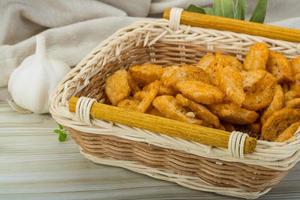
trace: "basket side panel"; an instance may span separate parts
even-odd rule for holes
[[[252,165],[248,165],[240,163],[222,161],[198,156],[179,151],[157,147],[149,144],[128,140],[113,136],[92,134],[82,132],[69,128],[69,132],[85,153],[92,155],[99,158],[108,159],[112,159],[122,161],[133,161],[141,165],[164,171],[170,173],[185,176],[196,177],[211,185],[219,187],[237,188],[247,192],[256,192],[263,191],[277,184],[287,173],[287,171],[281,171],[271,170],[263,167]]]

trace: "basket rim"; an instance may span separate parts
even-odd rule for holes
[[[68,105],[67,101],[71,95],[85,87],[88,83],[90,78],[94,76],[108,60],[107,55],[112,55],[116,56],[120,53],[117,47],[120,42],[127,39],[133,35],[135,36],[142,31],[159,31],[158,36],[165,32],[172,34],[178,34],[184,32],[193,32],[191,33],[203,32],[213,34],[219,34],[231,37],[240,37],[247,41],[262,41],[273,44],[275,49],[279,46],[284,53],[289,53],[295,56],[298,51],[298,43],[289,42],[271,39],[263,37],[225,31],[180,25],[179,31],[175,32],[168,27],[168,21],[164,19],[155,19],[151,20],[144,20],[135,22],[131,25],[121,29],[111,36],[102,42],[94,49],[74,68],[65,76],[56,89],[51,100],[50,111],[54,119],[61,124],[80,131],[99,134],[111,134],[115,131],[119,132],[116,136],[126,138],[130,137],[134,139],[148,142],[154,145],[164,148],[166,145],[159,145],[153,141],[158,138],[163,138],[164,142],[168,141],[170,144],[183,145],[182,150],[192,154],[199,155],[206,157],[235,162],[240,162],[248,164],[253,164],[263,166],[272,169],[283,170],[287,170],[293,167],[300,159],[300,134],[296,134],[295,140],[281,143],[258,140],[258,144],[255,153],[249,155],[245,155],[245,159],[237,159],[229,156],[226,149],[213,148],[203,145],[181,140],[176,138],[172,138],[147,131],[143,131],[139,129],[132,128],[121,125],[112,125],[111,123],[99,120],[93,120],[93,127],[79,121],[75,114],[68,111]],[[150,46],[160,38],[156,37],[151,41],[148,39],[144,40],[144,46]],[[144,139],[134,137],[135,132],[143,133]],[[270,160],[266,161],[267,156],[276,157]],[[193,148],[187,148],[188,145],[197,146]],[[119,129],[126,132],[126,134],[121,134]],[[76,83],[83,82],[82,86]],[[173,146],[167,145],[168,148]],[[177,150],[174,146],[172,147]]]

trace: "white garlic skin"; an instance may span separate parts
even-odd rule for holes
[[[51,95],[54,90],[58,84],[64,76],[70,69],[68,65],[63,62],[47,57],[45,53],[45,38],[41,36],[37,36],[37,45],[36,54],[30,56],[25,59],[24,60],[19,67],[14,70],[10,77],[8,85],[8,89],[13,99],[16,104],[35,113],[39,113],[40,114],[49,112],[49,106]]]

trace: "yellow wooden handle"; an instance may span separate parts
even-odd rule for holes
[[[93,103],[91,110],[91,116],[97,119],[118,123],[132,127],[140,128],[169,136],[181,138],[187,140],[198,142],[206,145],[224,148],[228,148],[228,144],[230,133],[225,131],[211,128],[204,127],[197,125],[182,122],[170,119],[148,114],[132,111],[122,108],[105,104],[99,103]],[[255,138],[247,137],[244,148],[244,153],[250,153],[254,151],[257,142]],[[69,112],[76,112],[76,106],[78,99],[77,97],[72,97],[69,101]]]
[[[207,15],[193,12],[183,11],[181,17],[180,23],[183,24],[198,27],[208,28],[227,31],[242,33],[276,39],[294,42],[300,42],[300,30],[287,28],[276,26],[257,23],[239,20],[222,17],[216,16]],[[170,13],[170,8],[164,11],[163,17],[166,19],[169,19]]]

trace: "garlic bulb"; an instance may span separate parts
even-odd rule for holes
[[[49,108],[49,102],[51,94],[60,81],[63,77],[70,69],[68,65],[61,61],[51,58],[46,55],[45,44],[45,37],[40,35],[36,37],[36,50],[35,54],[28,57],[24,59],[20,66],[14,70],[10,77],[8,85],[8,89],[14,101],[17,105],[29,110],[35,113],[47,113]]]

